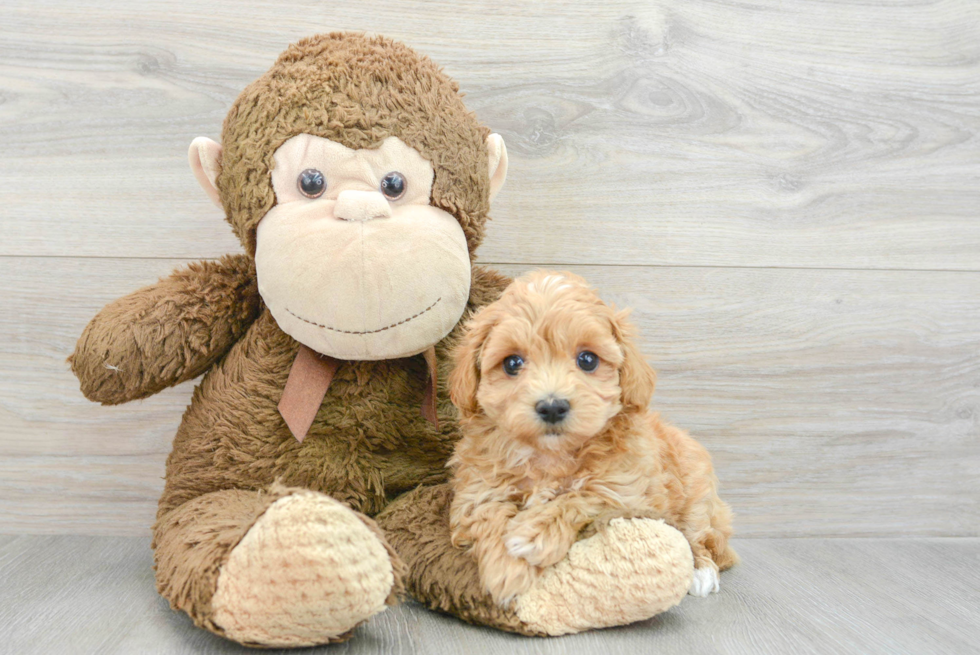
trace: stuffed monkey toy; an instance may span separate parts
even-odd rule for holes
[[[69,362],[87,398],[109,405],[139,399],[203,374],[175,436],[153,534],[157,588],[173,608],[185,611],[198,626],[243,644],[268,647],[303,646],[346,640],[355,628],[407,592],[424,604],[472,622],[530,635],[562,634],[645,619],[681,601],[692,578],[692,554],[681,533],[656,520],[622,517],[594,527],[526,593],[507,607],[497,606],[480,586],[474,558],[449,544],[447,462],[458,434],[456,415],[444,388],[451,350],[468,315],[497,298],[510,280],[471,263],[484,234],[490,201],[503,183],[508,165],[504,143],[464,107],[456,84],[427,58],[387,38],[335,32],[299,41],[236,99],[223,126],[221,144],[199,137],[190,146],[190,164],[203,189],[222,210],[246,252],[186,266],[159,282],[109,304],[87,325]]]

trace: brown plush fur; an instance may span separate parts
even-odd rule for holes
[[[392,498],[419,485],[446,481],[445,465],[459,432],[444,387],[439,394],[440,430],[436,430],[419,412],[427,368],[421,356],[402,360],[347,363],[339,369],[308,436],[301,444],[290,434],[276,408],[298,344],[278,328],[267,310],[201,382],[180,426],[167,465],[167,475],[154,532],[159,590],[177,608],[188,612],[199,626],[218,631],[210,619],[210,600],[221,563],[248,528],[272,502],[276,483],[323,492],[370,516],[381,510]],[[475,267],[470,302],[474,308],[493,300],[508,283],[505,277]],[[436,348],[442,381],[448,374],[448,347],[458,339],[458,329]],[[213,539],[200,541],[200,532],[215,534]],[[232,533],[219,526],[227,522],[234,526]]]
[[[244,333],[257,316],[261,302],[257,287],[253,260],[245,255],[224,256],[220,261],[195,263],[178,270],[168,278],[108,305],[86,327],[69,361],[86,397],[109,406],[150,396],[168,387],[196,377],[213,365]]]
[[[610,512],[660,517],[683,533],[692,547],[696,568],[727,569],[737,558],[727,543],[732,531],[730,509],[717,495],[717,482],[708,452],[685,432],[667,424],[647,409],[654,389],[654,374],[633,343],[627,317],[604,304],[584,280],[569,273],[539,271],[515,280],[500,299],[477,313],[455,355],[456,366],[451,379],[451,396],[461,410],[464,434],[451,461],[455,495],[450,516],[453,543],[472,546],[484,586],[503,607],[528,589],[541,570],[562,560],[585,526]],[[544,422],[534,407],[550,397],[569,401],[571,409],[559,423]],[[599,363],[593,371],[582,370],[575,361],[582,352],[597,354]],[[513,374],[505,371],[502,362],[515,355],[522,357],[523,366]]]
[[[348,34],[311,37],[291,46],[265,75],[245,89],[232,108],[224,125],[222,171],[217,182],[227,217],[248,254],[189,266],[104,308],[87,327],[69,361],[86,397],[109,405],[147,396],[204,372],[175,437],[153,534],[158,586],[174,607],[187,612],[198,625],[219,633],[210,605],[223,562],[272,502],[293,488],[315,490],[344,502],[374,530],[369,518],[409,489],[446,481],[445,464],[460,433],[443,383],[438,394],[439,430],[423,419],[419,411],[426,382],[426,364],[421,356],[387,361],[345,363],[339,370],[303,443],[293,438],[276,408],[299,344],[283,332],[263,305],[256,289],[254,262],[256,225],[275,202],[269,174],[276,148],[295,134],[307,133],[332,139],[352,148],[377,147],[387,136],[397,136],[430,160],[436,172],[431,203],[454,215],[465,232],[471,255],[483,237],[489,202],[487,131],[463,105],[456,85],[428,59],[389,39]],[[499,296],[509,280],[496,273],[474,266],[468,307],[463,318]],[[437,499],[412,496],[396,502],[404,514],[392,514],[389,530],[401,531],[395,541],[409,553],[413,526],[398,523],[397,515],[429,516]],[[515,629],[512,618],[499,613],[486,598],[473,595],[461,612],[470,619]],[[466,575],[450,569],[425,569],[412,577],[443,577],[429,586],[448,589]],[[449,374],[448,349],[459,339],[459,326],[436,347],[441,381]],[[393,560],[397,594],[404,569],[380,532]]]
[[[301,444],[292,436],[276,408],[299,344],[279,329],[271,315],[265,310],[247,333],[207,375],[197,389],[176,436],[167,467],[167,481],[160,503],[159,517],[199,495],[229,488],[260,490],[278,480],[284,484],[317,490],[328,494],[371,516],[379,511],[394,497],[419,485],[446,481],[445,465],[459,432],[446,391],[440,389],[438,408],[441,429],[437,430],[419,413],[426,382],[426,366],[422,356],[398,360],[346,363],[339,368],[306,439]],[[507,283],[506,277],[475,267],[470,301],[473,308],[492,299]],[[442,381],[448,374],[447,348],[459,337],[455,332],[436,347]]]

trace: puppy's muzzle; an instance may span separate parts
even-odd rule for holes
[[[552,425],[559,423],[565,419],[570,409],[570,403],[564,399],[557,399],[553,397],[546,398],[548,399],[538,401],[535,406],[535,410],[542,421]]]

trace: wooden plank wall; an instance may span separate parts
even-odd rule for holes
[[[14,1],[0,5],[0,447],[0,532],[146,534],[162,484],[163,462],[192,386],[184,385],[127,407],[103,408],[84,401],[64,361],[86,321],[105,303],[190,261],[240,249],[221,216],[198,189],[186,165],[186,146],[197,134],[218,138],[222,118],[239,90],[266,69],[288,43],[312,32],[348,29],[385,33],[428,53],[459,81],[471,108],[509,143],[510,181],[497,200],[481,260],[512,274],[539,266],[569,269],[589,277],[610,301],[634,307],[646,351],[661,373],[655,404],[670,420],[691,430],[713,451],[723,487],[744,536],[978,536],[980,520],[980,4],[971,0],[771,0],[550,2],[379,0],[372,2],[210,3]]]

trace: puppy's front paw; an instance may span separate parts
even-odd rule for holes
[[[502,607],[508,608],[515,598],[529,589],[537,576],[537,570],[526,561],[501,554],[496,556],[485,557],[480,565],[480,574],[484,587],[496,603]]]
[[[718,592],[720,588],[719,572],[713,567],[709,566],[700,567],[695,569],[692,581],[688,593],[691,595],[699,597],[707,597],[709,594]]]
[[[452,530],[450,537],[450,541],[453,547],[458,548],[465,548],[473,544],[473,539],[470,533],[462,529]]]
[[[542,516],[533,520],[512,520],[504,540],[507,551],[512,557],[522,559],[534,566],[543,567],[551,566],[564,558],[575,539],[575,534],[571,532],[570,528],[557,520],[546,516]]]
[[[520,534],[512,534],[505,539],[505,544],[508,554],[515,558],[524,560],[533,566],[544,567],[550,566],[563,559],[570,545],[559,542],[550,542],[540,535],[536,538],[530,537]]]
[[[507,551],[512,557],[527,560],[534,559],[538,554],[538,550],[533,542],[524,536],[518,535],[513,535],[506,539],[505,544]]]

